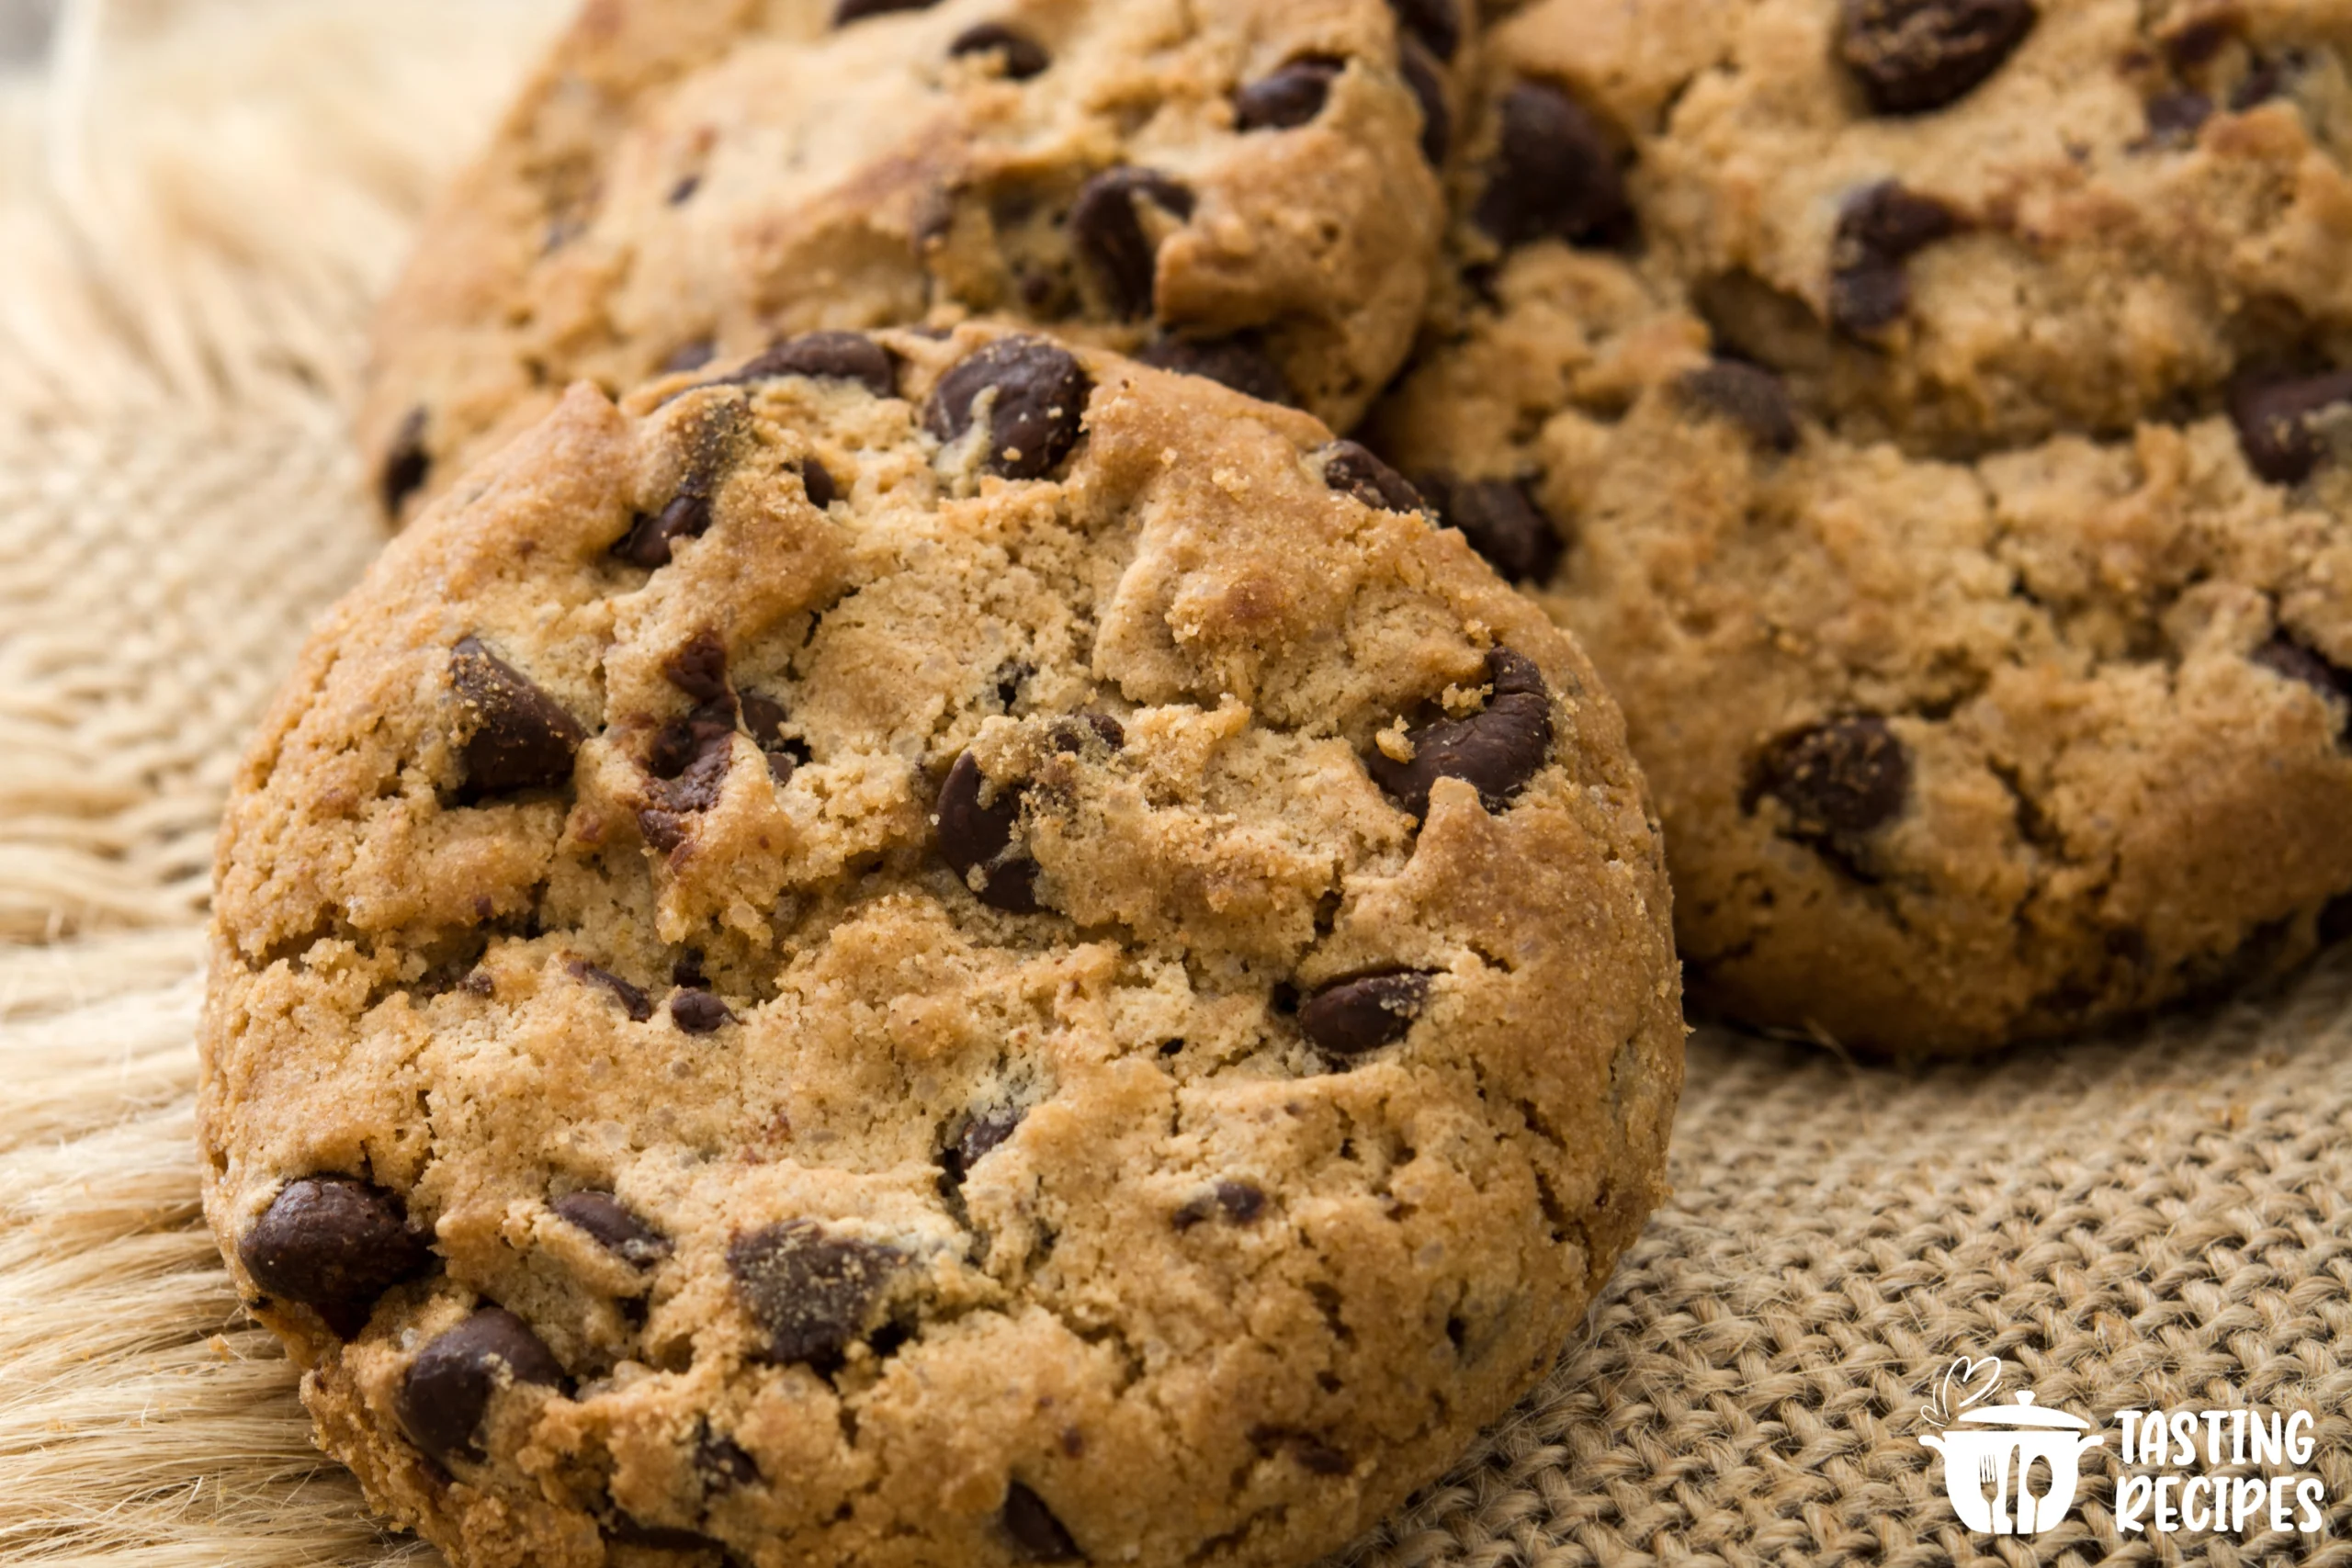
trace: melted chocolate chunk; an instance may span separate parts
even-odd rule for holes
[[[1263,1212],[1266,1201],[1263,1191],[1252,1183],[1221,1179],[1208,1193],[1193,1199],[1176,1211],[1170,1222],[1178,1231],[1186,1230],[1222,1213],[1230,1222],[1243,1225],[1254,1222]]]
[[[1309,1042],[1329,1054],[1345,1057],[1364,1054],[1404,1039],[1425,1005],[1432,976],[1425,972],[1402,970],[1355,977],[1327,986],[1304,1002],[1298,1013],[1301,1030]]]
[[[1003,1529],[1018,1554],[1025,1561],[1046,1562],[1079,1561],[1082,1554],[1068,1530],[1038,1495],[1017,1481],[1009,1485],[1001,1514]]]
[[[967,28],[950,43],[949,52],[952,58],[993,52],[1001,58],[1003,75],[1012,81],[1027,81],[1044,73],[1051,64],[1050,53],[1032,37],[1001,23],[983,22]]]
[[[426,1272],[434,1260],[425,1235],[408,1222],[400,1198],[387,1190],[345,1176],[299,1179],[284,1187],[238,1244],[238,1256],[247,1273],[269,1294],[311,1306],[340,1338],[354,1338],[364,1327],[377,1300],[392,1286]]]
[[[1534,662],[1507,648],[1496,648],[1487,655],[1487,674],[1492,691],[1484,711],[1465,718],[1435,716],[1406,732],[1414,753],[1409,761],[1396,761],[1375,748],[1366,761],[1373,777],[1402,809],[1416,817],[1426,816],[1431,787],[1439,778],[1458,778],[1474,784],[1487,811],[1499,814],[1547,761],[1553,736],[1550,694]]]
[[[790,377],[848,381],[861,385],[878,398],[896,396],[897,367],[888,351],[873,339],[858,332],[823,331],[805,333],[775,344],[751,360],[719,384],[743,384]]]
[[[1909,192],[1890,179],[1862,189],[1849,199],[1840,215],[1831,251],[1830,314],[1835,323],[1849,332],[1867,334],[1892,323],[1907,310],[1911,289],[1903,264],[1916,252],[1957,231],[1959,223],[1953,212],[1938,200]]]
[[[463,710],[461,801],[470,804],[493,795],[564,784],[571,779],[575,751],[586,737],[582,725],[553,698],[470,635],[457,643],[450,659],[451,687]]]
[[[927,10],[938,0],[839,0],[831,17],[833,27],[839,28],[872,17],[899,12]]]
[[[1345,61],[1327,56],[1309,56],[1293,60],[1264,77],[1240,87],[1234,99],[1237,130],[1243,131],[1288,130],[1307,124],[1319,114],[1328,100],[1332,85],[1345,70]]]
[[[560,1217],[585,1232],[602,1247],[638,1268],[649,1268],[672,1252],[672,1243],[621,1204],[612,1193],[582,1190],[556,1199],[549,1207]]]
[[[967,885],[973,870],[980,870],[983,881],[976,895],[989,907],[1018,914],[1036,913],[1041,908],[1034,886],[1038,869],[1035,862],[1015,851],[1012,837],[1020,811],[1021,791],[1017,786],[998,785],[993,803],[984,807],[979,802],[984,777],[970,752],[965,752],[952,767],[938,801],[936,843],[943,858]]]
[[[530,1384],[561,1387],[566,1375],[551,1351],[520,1318],[502,1308],[487,1306],[430,1342],[411,1363],[394,1395],[395,1413],[411,1438],[431,1458],[446,1466],[458,1458],[478,1462],[484,1457],[476,1438],[481,1420],[498,1389]]]
[[[2288,378],[2246,378],[2233,389],[2228,405],[2246,462],[2260,478],[2276,484],[2295,484],[2309,477],[2324,455],[2322,444],[2310,424],[2312,415],[2352,400],[2352,367],[2313,376]]]
[[[1441,62],[1451,62],[1459,49],[1463,28],[1456,0],[1390,0],[1390,6],[1405,31],[1428,48]]]
[[[567,971],[576,978],[606,990],[621,1003],[627,1015],[633,1022],[649,1021],[652,1013],[652,1003],[645,991],[614,974],[578,958],[567,963]]]
[[[688,987],[677,990],[671,999],[670,1010],[673,1020],[680,1030],[690,1034],[707,1034],[736,1021],[735,1016],[720,998],[707,990]]]
[[[1719,359],[1705,367],[1684,373],[1676,383],[1680,393],[1691,406],[1740,425],[1758,445],[1783,454],[1795,450],[1800,435],[1795,408],[1783,380],[1771,372],[1738,360]]]
[[[1138,204],[1148,203],[1181,221],[1190,220],[1196,202],[1193,192],[1182,183],[1150,169],[1121,165],[1097,174],[1081,187],[1069,210],[1069,230],[1075,251],[1098,279],[1114,311],[1124,319],[1142,319],[1153,314],[1157,246],[1146,231]]]
[[[433,462],[425,442],[427,412],[421,405],[411,410],[402,420],[385,456],[379,478],[379,493],[385,513],[397,519],[405,502],[427,481]]]
[[[1318,463],[1326,486],[1335,491],[1347,494],[1376,510],[1407,513],[1423,510],[1426,502],[1417,488],[1367,448],[1351,440],[1341,439],[1318,449],[1309,460]]]
[[[2145,122],[2152,140],[2175,145],[2191,141],[2215,110],[2211,99],[2203,94],[2185,88],[2168,88],[2154,94],[2144,105]]]
[[[1551,237],[1579,244],[1608,243],[1619,237],[1630,214],[1616,151],[1589,111],[1562,90],[1547,84],[1521,83],[1504,96],[1499,110],[1501,131],[1496,161],[1473,216],[1477,226],[1506,247]]]
[[[814,1222],[797,1220],[776,1224],[738,1238],[729,1247],[728,1262],[738,1291],[755,1321],[769,1337],[767,1359],[778,1363],[808,1362],[830,1368],[848,1346],[872,1331],[875,1305],[894,1275],[905,1267],[906,1258],[895,1248],[830,1234]]]
[[[670,564],[675,544],[682,539],[699,536],[706,532],[713,520],[708,494],[689,485],[678,493],[656,513],[637,513],[628,531],[611,549],[616,559],[649,571]]]
[[[1013,479],[1041,479],[1057,468],[1078,442],[1092,382],[1069,352],[1036,337],[1017,336],[996,341],[958,364],[939,380],[925,408],[925,427],[941,441],[953,444],[970,431],[986,399],[989,439],[981,464],[988,471]]]
[[[2306,685],[2324,697],[2345,706],[2345,714],[2338,719],[2337,737],[2339,743],[2352,734],[2352,671],[2335,664],[2281,631],[2251,653],[2252,661],[2290,681]]]
[[[1423,126],[1419,142],[1423,156],[1434,167],[1442,167],[1452,145],[1453,116],[1447,101],[1442,71],[1426,48],[1414,39],[1407,38],[1400,51],[1399,66],[1404,81],[1422,111]]]
[[[1908,795],[1912,773],[1910,753],[1882,716],[1859,714],[1798,731],[1774,741],[1756,761],[1742,804],[1749,811],[1766,795],[1781,801],[1793,818],[1794,835],[1801,839],[1848,839],[1874,832],[1901,815]]]
[[[1443,473],[1422,476],[1419,483],[1442,524],[1459,529],[1476,550],[1507,580],[1517,583],[1549,581],[1563,551],[1561,536],[1524,483],[1503,479],[1467,479]]]
[[[2038,17],[2031,0],[1844,0],[1839,51],[1875,113],[1907,116],[1939,109],[1963,96],[1997,72],[2031,30]]]
[[[1255,334],[1247,333],[1211,340],[1163,336],[1145,347],[1136,356],[1144,364],[1161,369],[1204,378],[1264,401],[1291,407],[1296,401],[1285,376]]]

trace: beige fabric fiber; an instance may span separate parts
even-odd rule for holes
[[[479,134],[560,0],[69,0],[51,73],[0,81],[0,1564],[218,1568],[440,1562],[370,1524],[352,1483],[311,1450],[287,1361],[240,1310],[198,1215],[191,1107],[209,833],[238,746],[306,626],[377,546],[341,423],[364,316],[432,186]],[[1568,1568],[1568,1564],[2352,1563],[2352,960],[2339,952],[2286,990],[2165,1021],[2139,1035],[1927,1069],[1851,1063],[1821,1047],[1701,1032],[1671,1169],[1676,1190],[1551,1380],[1446,1481],[1340,1560],[1356,1568]],[[2093,1451],[2079,1507],[2053,1532],[1996,1542],[1955,1520],[1917,1411],[1960,1355],[2000,1358],[2004,1382],[2109,1427],[2119,1408],[2254,1404],[2313,1413],[2327,1526],[2320,1535],[2124,1535],[2113,1527],[2115,1444]]]

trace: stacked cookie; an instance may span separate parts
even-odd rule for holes
[[[1886,1051],[1962,1051],[2080,1032],[2282,971],[2341,931],[2352,886],[2352,535],[2351,407],[2352,296],[2336,259],[2352,230],[2345,136],[2352,8],[2004,0],[1702,0],[1639,6],[1543,0],[1494,28],[1455,241],[1456,281],[1434,307],[1417,367],[1376,413],[1369,437],[1587,646],[1624,708],[1667,828],[1682,952],[1696,998],[1736,1019]],[[1532,182],[1553,193],[1537,223],[1521,191]]]
[[[208,1210],[247,1301],[300,1360],[320,1437],[383,1511],[466,1564],[1300,1563],[1342,1543],[1438,1473],[1547,1369],[1658,1195],[1683,1034],[1663,848],[1619,715],[1581,650],[1345,427],[1394,376],[1444,283],[1445,171],[1477,44],[1445,0],[944,0],[938,4],[592,3],[432,231],[386,314],[366,435],[401,536],[317,634],[246,763],[223,829],[204,1048]]]

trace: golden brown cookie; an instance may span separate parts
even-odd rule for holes
[[[1383,0],[951,0],[935,5],[757,5],[749,0],[596,0],[555,49],[477,167],[450,193],[379,317],[359,434],[382,502],[396,521],[444,489],[454,474],[545,412],[573,378],[594,379],[615,397],[660,372],[750,354],[803,332],[1012,316],[1301,406],[1345,429],[1408,351],[1432,271],[1444,214],[1438,179],[1453,117],[1446,63],[1468,48],[1456,0],[1414,0],[1400,19]]]
[[[650,387],[618,410],[588,386],[405,532],[317,635],[242,773],[222,840],[202,1100],[209,1214],[244,1293],[299,1358],[322,1444],[356,1471],[376,1505],[466,1564],[1297,1563],[1341,1543],[1435,1475],[1545,1370],[1658,1195],[1682,1038],[1663,855],[1616,711],[1574,644],[1416,510],[1395,474],[1305,414],[1099,353],[967,327],[950,336],[837,336]]]

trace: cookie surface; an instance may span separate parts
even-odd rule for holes
[[[790,344],[820,375],[741,365],[646,389],[621,412],[588,387],[402,536],[321,631],[251,755],[224,828],[205,1042],[209,1213],[245,1295],[300,1358],[322,1440],[386,1511],[468,1564],[1296,1562],[1340,1544],[1434,1475],[1546,1368],[1657,1195],[1682,1036],[1663,858],[1619,717],[1573,643],[1397,495],[1395,476],[1310,419],[1186,377],[974,329]]]
[[[1959,458],[2070,431],[2120,438],[2138,423],[2219,412],[2232,379],[2352,361],[2352,285],[2339,261],[2352,237],[2351,6],[2273,0],[1676,0],[1639,25],[1619,20],[1620,6],[1555,0],[1507,26],[1499,48],[1543,60],[1636,159],[1629,171],[1646,243],[1663,254],[1726,349],[1773,367],[1848,435],[1894,438],[1914,453]]]
[[[2061,431],[1970,457],[1938,456],[1905,380],[1938,362],[1927,335],[1888,340],[1871,388],[1757,362],[1705,299],[1710,277],[1676,247],[1675,175],[1646,168],[1675,132],[1611,143],[1625,197],[1617,231],[1538,234],[1505,249],[1480,224],[1481,190],[1509,172],[1492,108],[1476,124],[1458,251],[1471,271],[1365,437],[1419,484],[1468,538],[1584,641],[1619,700],[1662,807],[1694,1000],[1738,1018],[1888,1051],[1962,1051],[2076,1032],[2285,969],[2344,927],[2352,852],[2335,827],[2352,807],[2352,474],[2335,459],[2350,378],[2326,370],[2233,387],[2202,380],[2168,418],[2089,419],[2055,378],[2030,420]],[[1679,76],[1673,46],[1585,25],[1595,8],[1555,0],[1500,25],[1489,39],[1490,105],[1532,82],[1608,127],[1664,111]],[[1978,387],[2004,386],[1993,360],[2106,329],[2090,305],[2075,314],[1982,326]],[[2105,8],[2046,6],[2024,52]],[[2196,145],[2136,154],[2179,161],[2232,145],[2219,128]],[[1669,33],[1685,47],[1722,16],[1702,6]],[[1742,13],[1755,28],[1792,7],[1761,5]],[[1690,85],[1672,111],[1679,127],[1702,89]]]
[[[1438,177],[1452,115],[1447,63],[1468,49],[1457,0],[1419,0],[1400,19],[1383,0],[951,0],[927,6],[736,0],[596,0],[559,44],[481,163],[447,197],[378,321],[360,438],[382,502],[397,522],[584,378],[617,396],[653,376],[813,330],[950,322],[974,313],[1014,317],[1306,408],[1341,429],[1354,421],[1409,347],[1444,221]]]

